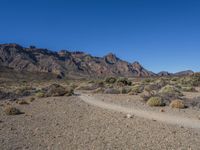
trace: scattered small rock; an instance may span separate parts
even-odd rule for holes
[[[124,117],[129,119],[134,117],[132,116],[134,115],[129,114],[128,114]]]
[[[164,109],[160,109],[160,112],[165,112],[165,110]]]

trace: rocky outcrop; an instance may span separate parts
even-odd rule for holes
[[[143,77],[150,76],[154,76],[155,74],[147,70],[140,65],[139,62],[129,63],[118,58],[115,54],[110,53],[102,58],[100,57],[94,57],[90,55],[83,52],[71,52],[67,50],[62,50],[58,52],[54,52],[46,49],[41,49],[34,46],[28,47],[30,48],[25,48],[17,44],[0,44],[0,65],[7,67],[12,68],[19,71],[40,72],[48,72],[56,74],[60,76],[74,75],[83,76],[105,77],[106,76],[120,76],[129,77],[138,76]]]
[[[162,71],[158,73],[158,76],[172,76],[173,74],[166,71]]]
[[[191,70],[188,70],[184,71],[178,72],[173,75],[177,76],[182,76],[193,75],[195,73]]]

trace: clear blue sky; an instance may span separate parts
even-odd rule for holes
[[[96,56],[103,56],[109,52],[114,52],[117,56],[130,62],[137,60],[148,69],[157,72],[164,70],[172,72],[189,69],[200,71],[200,0],[0,0],[0,43],[17,43],[26,46],[33,45],[54,50],[66,49],[75,50],[81,50]]]

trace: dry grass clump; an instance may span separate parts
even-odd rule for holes
[[[184,102],[181,100],[174,100],[170,103],[170,107],[173,108],[184,109],[185,107]]]
[[[159,97],[152,97],[147,101],[147,105],[152,106],[163,106],[162,99]]]
[[[23,113],[18,109],[14,107],[10,106],[9,106],[7,107],[6,107],[4,111],[6,114],[7,115],[18,115]]]

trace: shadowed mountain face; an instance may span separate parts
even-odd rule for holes
[[[117,76],[132,77],[136,76],[141,77],[154,76],[155,74],[143,68],[139,63],[140,62],[129,63],[118,58],[114,54],[110,53],[102,58],[100,57],[94,57],[88,54],[81,52],[70,52],[66,50],[62,50],[58,52],[53,52],[46,49],[41,49],[33,47],[33,46],[29,48],[25,48],[19,45],[15,44],[0,44],[0,65],[7,67],[12,68],[19,71],[40,72],[47,72],[56,74],[60,76],[74,75],[83,76],[103,77],[106,76]]]

